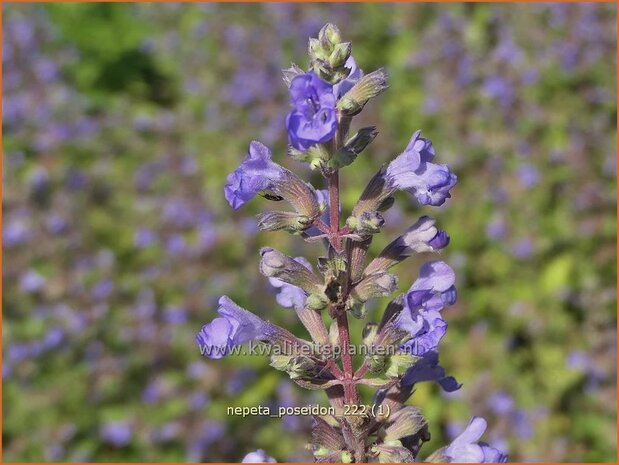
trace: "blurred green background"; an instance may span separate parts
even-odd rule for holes
[[[259,357],[211,361],[201,357],[193,336],[215,314],[217,298],[224,293],[262,316],[304,335],[293,311],[278,307],[268,283],[257,271],[259,246],[274,245],[291,256],[319,257],[321,247],[281,233],[257,233],[253,214],[269,207],[257,199],[234,213],[223,199],[225,176],[241,162],[250,140],[258,139],[272,148],[276,160],[322,186],[320,177],[286,156],[287,93],[279,72],[292,61],[307,67],[306,42],[327,21],[338,24],[360,66],[367,72],[384,65],[391,76],[391,89],[366,107],[355,126],[377,125],[381,135],[342,176],[344,210],[351,208],[363,187],[379,166],[401,152],[415,129],[433,141],[439,162],[449,164],[460,181],[442,208],[419,208],[408,195],[400,195],[371,251],[375,253],[423,213],[436,216],[453,240],[441,256],[456,269],[459,301],[443,314],[450,328],[441,345],[441,364],[464,385],[456,394],[444,395],[432,383],[420,385],[410,402],[422,408],[430,423],[433,442],[422,449],[422,457],[453,438],[473,414],[488,418],[487,441],[509,452],[511,461],[616,461],[616,7],[612,4],[19,4],[3,3],[3,459],[7,461],[237,461],[252,449],[262,448],[280,461],[308,460],[309,418],[226,417],[226,406],[327,404],[324,394],[305,392]],[[397,267],[402,291],[409,287],[424,256]],[[386,299],[371,307],[370,318],[378,320]],[[354,340],[359,341],[361,324],[354,323]]]

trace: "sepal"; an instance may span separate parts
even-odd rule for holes
[[[304,70],[294,63],[292,63],[290,68],[282,69],[282,76],[285,83],[290,88],[291,81],[298,75],[305,74]]]
[[[263,231],[271,231],[284,230],[293,234],[298,234],[312,226],[314,219],[309,217],[292,212],[272,211],[257,214],[258,222],[258,228]]]
[[[287,283],[301,288],[308,294],[321,293],[322,289],[322,285],[313,273],[300,263],[276,250],[268,247],[265,247],[260,250],[261,259],[260,264],[260,272],[267,277],[277,278]]]
[[[412,463],[416,460],[411,452],[403,446],[400,441],[391,441],[374,445],[371,449],[372,453],[377,456],[379,463]]]
[[[427,423],[425,419],[418,408],[411,406],[407,406],[391,414],[379,432],[379,436],[384,442],[388,443],[392,441],[399,440],[417,434]]]
[[[365,302],[372,298],[382,297],[391,294],[397,287],[398,279],[396,275],[388,272],[381,272],[365,276],[354,288],[351,295],[357,300],[361,302]]]

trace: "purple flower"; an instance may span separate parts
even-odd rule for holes
[[[348,76],[344,79],[333,85],[333,95],[338,99],[345,95],[364,74],[362,70],[358,66],[356,62],[352,56],[350,56],[345,63],[345,67],[350,70]]]
[[[166,307],[163,311],[163,319],[166,323],[173,324],[182,324],[187,322],[188,318],[186,309],[182,307]]]
[[[479,445],[481,448],[484,455],[483,463],[506,463],[508,458],[507,454],[505,454],[499,450],[483,442],[480,442]]]
[[[27,242],[32,236],[32,231],[28,224],[20,218],[8,222],[3,225],[3,234],[2,236],[3,246],[8,247],[12,247]]]
[[[118,421],[114,422],[110,422],[103,425],[100,431],[101,436],[104,441],[114,446],[119,447],[125,446],[130,442],[132,435],[132,427],[128,422],[122,421]]]
[[[266,332],[268,328],[268,324],[257,316],[235,304],[233,301],[226,296],[220,297],[218,312],[221,316],[215,319],[210,323],[204,326],[196,337],[196,341],[200,347],[202,354],[213,359],[218,359],[227,355],[232,347],[242,344],[251,340],[258,340],[266,337]]]
[[[491,239],[497,240],[505,236],[506,232],[506,225],[505,220],[502,215],[495,215],[486,225],[486,235]]]
[[[445,370],[438,365],[438,353],[434,351],[430,351],[425,353],[413,366],[409,368],[403,376],[401,381],[401,385],[407,387],[411,387],[420,382],[429,381],[436,381],[445,391],[450,392],[458,390],[461,386],[454,377],[446,376]]]
[[[95,284],[96,285],[92,288],[91,293],[92,297],[96,300],[105,300],[111,295],[114,290],[114,283],[109,279],[104,279]]]
[[[479,443],[477,442],[486,430],[487,426],[486,420],[480,417],[473,417],[464,431],[459,436],[454,439],[450,445],[445,448],[443,454],[449,458],[451,462],[468,463],[503,463],[507,461],[507,456],[496,449],[483,442]]]
[[[528,189],[534,187],[539,181],[539,173],[536,168],[532,165],[524,163],[516,171],[516,175],[520,183],[523,187]]]
[[[279,181],[283,179],[284,175],[284,169],[279,165],[271,161],[271,153],[269,149],[261,143],[253,140],[250,144],[248,155],[241,165],[227,177],[227,183],[224,188],[225,197],[233,209],[238,209],[245,203],[254,197],[258,192],[270,189]]]
[[[431,141],[420,136],[420,131],[416,131],[404,152],[389,164],[386,171],[387,185],[393,189],[406,190],[414,195],[421,205],[441,206],[450,196],[449,190],[457,183],[457,178],[446,165],[431,163],[435,154]]]
[[[276,297],[277,303],[286,308],[294,308],[296,309],[303,308],[307,296],[305,292],[300,288],[291,284],[286,283],[278,278],[269,277],[269,283],[276,288],[280,290]],[[311,263],[303,257],[297,257],[293,259],[304,266],[311,271],[312,269]]]
[[[316,74],[310,72],[295,77],[291,82],[289,91],[294,109],[287,115],[286,122],[290,143],[295,149],[306,150],[313,144],[326,142],[332,139],[337,129],[337,119],[335,107],[336,99],[333,92],[333,86],[319,78]]]
[[[427,216],[423,216],[413,225],[397,240],[398,244],[405,248],[404,252],[408,257],[414,252],[430,252],[438,250],[448,245],[449,241],[449,237],[446,232],[435,227],[436,220]]]
[[[413,337],[401,346],[401,350],[416,356],[421,356],[428,352],[437,350],[440,341],[445,334],[447,329],[447,324],[442,318],[438,311],[425,311],[417,309],[414,317],[410,318],[410,325],[400,324],[401,329],[408,329]]]
[[[514,400],[508,393],[500,391],[495,393],[488,398],[488,403],[493,411],[498,415],[505,414],[509,412],[513,409],[514,405]]]
[[[264,450],[260,449],[249,453],[243,458],[242,463],[276,463],[276,460],[266,454]]]
[[[20,287],[23,292],[28,293],[34,293],[39,291],[45,286],[46,282],[45,278],[40,274],[34,270],[29,270],[21,276],[20,281]]]
[[[486,95],[492,99],[499,100],[502,106],[510,106],[516,96],[512,85],[504,77],[496,75],[488,77],[483,84],[483,90]]]
[[[456,298],[455,281],[455,272],[444,262],[440,261],[426,262],[420,269],[420,276],[411,287],[405,296],[405,305],[397,320],[398,327],[410,333],[412,338],[403,345],[401,349],[414,355],[421,356],[429,352],[437,350],[440,341],[446,332],[447,324],[442,318],[439,312],[444,306],[453,304]]]
[[[139,248],[144,248],[149,246],[153,244],[157,241],[157,236],[155,232],[149,229],[145,228],[138,228],[134,234],[134,245]]]
[[[432,261],[424,263],[420,269],[420,276],[413,284],[406,295],[406,303],[409,309],[413,309],[422,308],[428,311],[440,311],[445,305],[453,305],[456,299],[455,276],[453,269],[443,261]]]
[[[519,239],[511,248],[511,251],[514,256],[519,259],[527,259],[532,255],[534,247],[533,241],[529,238]]]

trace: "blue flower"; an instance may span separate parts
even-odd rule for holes
[[[507,463],[508,455],[493,447],[484,442],[480,442],[479,445],[481,448],[484,455],[483,463]]]
[[[242,463],[276,463],[276,460],[266,454],[264,450],[260,449],[249,453],[243,458]]]
[[[424,311],[417,309],[410,312],[416,314],[409,321],[408,325],[401,320],[399,325],[401,329],[408,330],[413,337],[408,341],[402,345],[401,350],[416,356],[421,356],[428,352],[437,350],[440,341],[447,331],[447,324],[438,311]]]
[[[299,75],[292,79],[289,91],[294,109],[287,115],[286,124],[288,131],[290,145],[299,150],[306,150],[313,144],[326,142],[332,139],[337,129],[337,117],[335,107],[336,99],[334,95],[332,86],[318,77],[314,72]]]
[[[386,175],[388,188],[405,190],[413,194],[421,205],[441,206],[450,196],[449,190],[457,183],[457,178],[446,165],[432,163],[435,153],[431,141],[420,136],[420,131],[417,131],[412,137],[404,152],[395,159],[387,166]]]
[[[438,250],[448,245],[449,241],[449,237],[446,232],[435,227],[436,220],[427,216],[421,216],[419,220],[408,229],[401,237],[396,240],[396,244],[403,248],[403,252],[409,257],[414,252],[420,253],[423,252],[430,252]]]
[[[453,376],[446,376],[445,370],[438,365],[438,353],[434,351],[430,351],[425,353],[415,364],[406,371],[401,380],[401,386],[411,388],[417,383],[427,381],[436,381],[445,391],[450,392],[458,390],[461,386]]]
[[[457,296],[455,286],[455,274],[451,267],[446,263],[442,261],[431,261],[423,264],[420,269],[420,276],[413,284],[406,295],[406,303],[410,309],[415,309],[420,307],[428,311],[433,310],[440,311],[443,307],[454,304]]]
[[[480,417],[473,417],[464,431],[459,436],[454,439],[450,445],[446,447],[443,453],[451,462],[466,463],[505,463],[508,456],[484,443],[477,443],[487,428],[486,420]]]
[[[237,209],[245,203],[253,198],[258,192],[271,189],[279,182],[283,180],[285,176],[284,168],[271,161],[271,153],[269,149],[261,143],[253,140],[250,144],[248,155],[241,165],[227,177],[227,183],[224,188],[225,197],[233,209]]]
[[[224,296],[220,298],[218,312],[220,316],[202,328],[196,337],[197,342],[203,355],[213,359],[218,359],[227,355],[232,347],[254,340],[267,338],[268,324],[257,316],[235,304],[230,298]]]
[[[405,296],[405,305],[397,320],[398,327],[408,332],[413,337],[403,345],[402,349],[414,355],[421,356],[428,352],[437,350],[439,343],[447,329],[447,324],[442,318],[439,312],[445,306],[453,304],[456,300],[455,279],[455,272],[443,261],[433,261],[423,264],[420,270],[420,276],[413,284]]]
[[[133,434],[132,427],[128,422],[122,421],[108,422],[102,426],[100,432],[103,441],[117,447],[121,447],[127,445],[131,440]]]
[[[305,292],[297,286],[285,282],[277,278],[269,277],[269,281],[271,285],[280,290],[276,297],[276,301],[283,307],[288,308],[300,309],[304,307],[307,296]],[[297,257],[293,259],[304,266],[311,271],[312,267],[309,261],[303,257]]]

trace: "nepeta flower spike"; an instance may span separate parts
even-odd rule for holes
[[[327,23],[308,44],[310,69],[304,70],[296,65],[282,72],[289,89],[292,108],[286,119],[290,155],[320,171],[326,181],[326,190],[318,190],[272,160],[270,151],[258,142],[251,142],[247,158],[229,177],[223,193],[235,210],[258,194],[272,201],[286,200],[295,211],[268,211],[257,216],[261,230],[282,230],[302,236],[308,242],[322,241],[327,249],[318,262],[319,277],[303,257],[292,258],[270,247],[261,248],[260,270],[278,291],[276,301],[284,307],[292,307],[310,334],[314,345],[234,304],[227,296],[220,299],[219,317],[203,327],[196,339],[206,357],[221,358],[248,341],[261,341],[281,351],[271,354],[271,366],[288,374],[293,381],[307,389],[324,389],[336,414],[314,418],[311,448],[316,462],[418,462],[422,445],[430,439],[426,420],[418,408],[407,404],[417,382],[435,381],[446,391],[455,391],[462,386],[439,365],[439,345],[448,328],[442,310],[456,302],[455,273],[443,260],[423,263],[418,278],[406,293],[395,297],[383,312],[380,324],[368,322],[362,334],[364,347],[369,350],[360,367],[353,367],[348,317],[366,318],[366,301],[394,292],[398,277],[387,270],[413,254],[435,252],[449,245],[449,236],[428,216],[423,216],[366,265],[374,234],[380,233],[385,222],[382,213],[392,206],[396,190],[411,192],[419,205],[443,206],[458,178],[445,165],[436,163],[433,144],[416,131],[404,151],[373,176],[342,227],[339,179],[341,169],[351,165],[362,151],[367,150],[378,133],[373,126],[359,129],[354,135],[348,135],[355,116],[364,109],[367,102],[388,88],[388,74],[382,69],[365,74],[353,59],[351,42],[344,42],[337,27]],[[429,456],[428,461],[504,462],[507,456],[479,440],[486,427],[486,421],[475,416],[465,431],[449,445]],[[373,416],[353,416],[344,414],[360,404],[359,383],[375,388]],[[243,461],[274,461],[260,449],[247,455]]]

